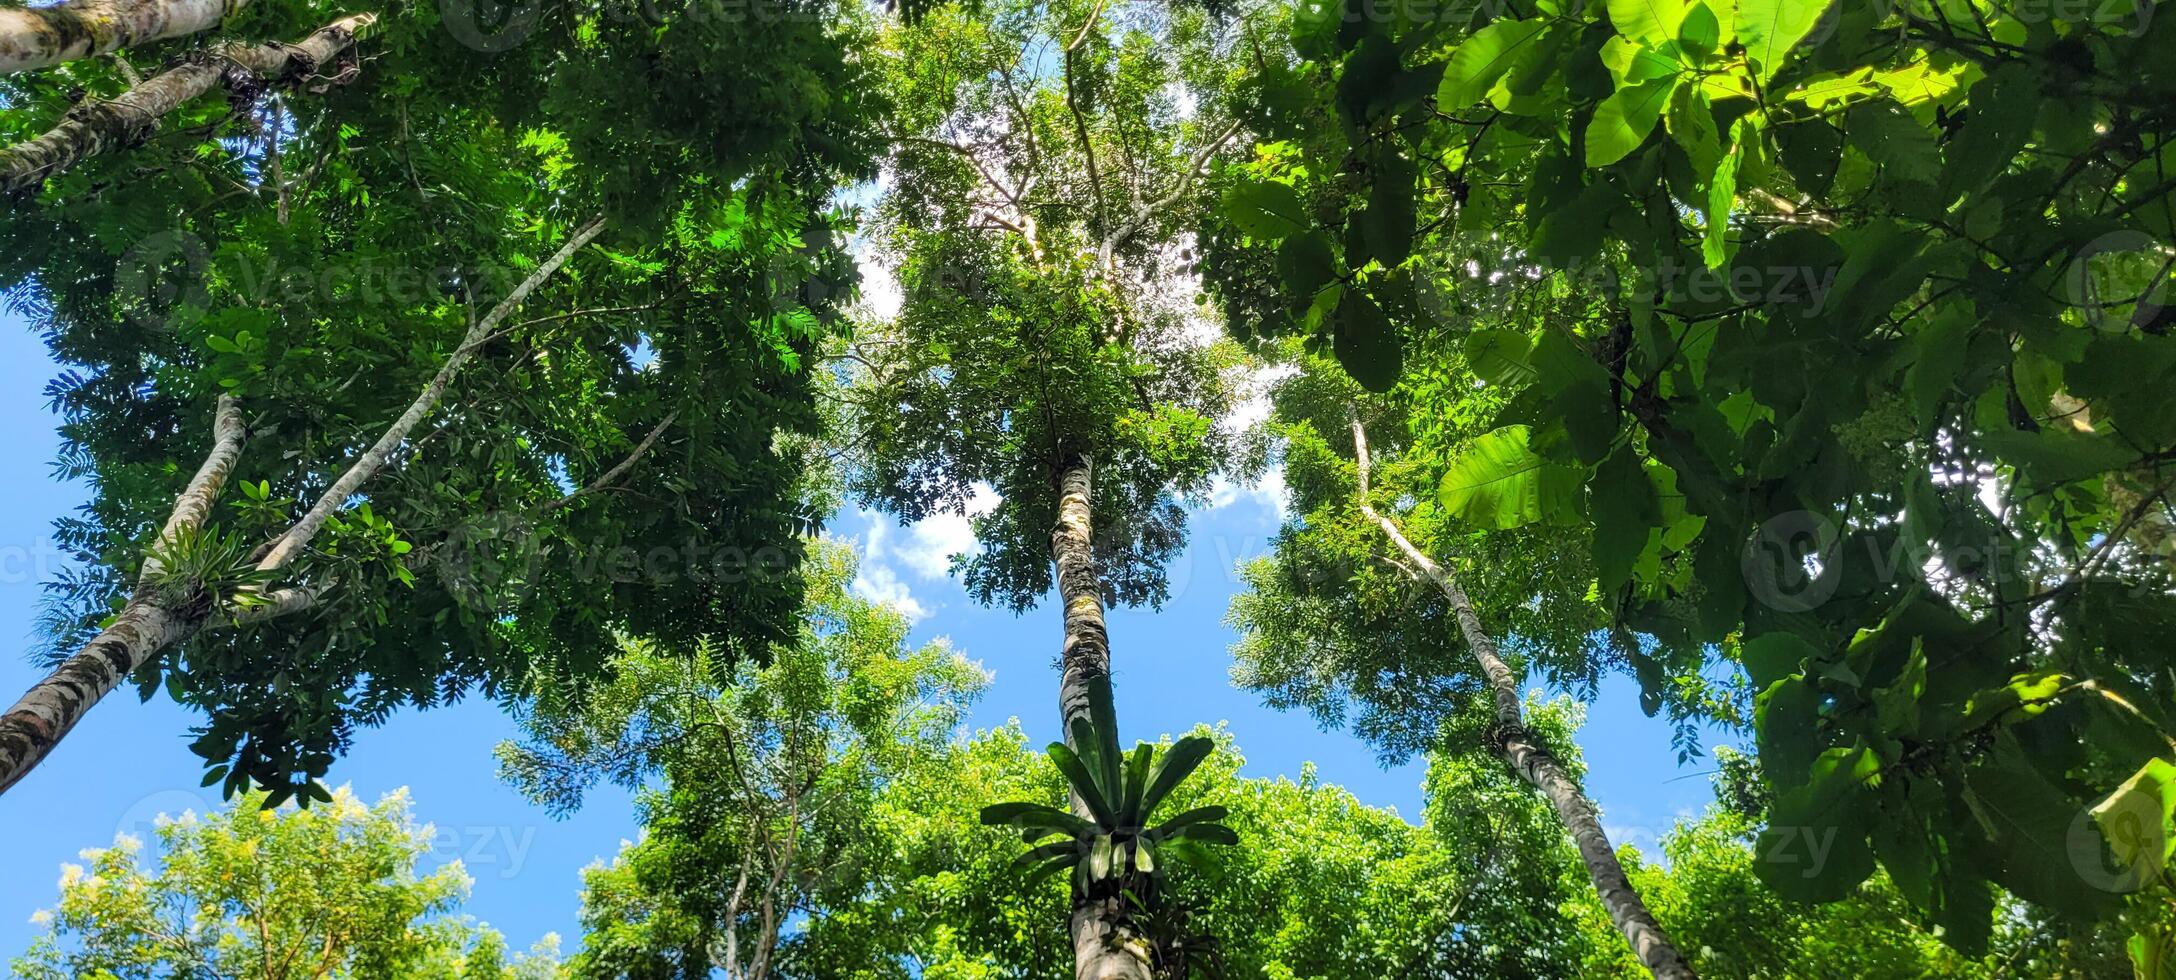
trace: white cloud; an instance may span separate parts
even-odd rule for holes
[[[890,566],[879,561],[865,558],[858,570],[852,588],[855,593],[871,601],[892,607],[911,623],[917,623],[929,617],[930,611],[915,597]],[[878,538],[882,525],[872,526],[871,540]]]
[[[953,554],[973,554],[977,547],[970,521],[971,517],[987,513],[996,506],[999,498],[988,485],[976,484],[963,513],[940,513],[904,527],[904,538],[893,545],[888,537],[892,527],[884,524],[882,516],[870,511],[862,512],[872,525],[869,549],[872,557],[895,559],[901,565],[923,580],[940,580],[948,577]]]
[[[1287,488],[1282,465],[1271,468],[1252,484],[1243,484],[1220,473],[1212,478],[1207,505],[1209,510],[1218,510],[1245,500],[1254,502],[1281,521],[1286,516]]]

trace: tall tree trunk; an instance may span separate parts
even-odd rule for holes
[[[1364,427],[1356,420],[1352,425],[1361,512],[1378,526],[1408,560],[1441,591],[1453,609],[1462,634],[1487,681],[1495,707],[1495,740],[1504,759],[1519,776],[1545,795],[1572,836],[1591,879],[1612,920],[1651,973],[1662,980],[1691,980],[1696,975],[1653,917],[1625,873],[1582,788],[1524,726],[1518,678],[1501,657],[1491,636],[1486,632],[1471,601],[1455,577],[1410,542],[1395,523],[1369,503],[1369,453]]]
[[[218,26],[227,15],[246,6],[250,0],[74,0],[45,7],[0,8],[0,74],[37,69],[138,45],[197,33]]]
[[[112,101],[88,102],[69,111],[61,123],[43,135],[0,150],[0,197],[34,189],[47,178],[91,157],[116,147],[134,145],[148,138],[170,112],[216,87],[251,78],[286,83],[308,78],[350,48],[358,32],[376,21],[375,15],[361,12],[327,25],[296,44],[225,45],[137,84]]]
[[[170,608],[176,597],[162,595],[160,557],[176,539],[201,527],[242,452],[247,433],[238,403],[232,395],[221,395],[215,412],[213,447],[181,494],[145,560],[135,590],[115,619],[47,677],[32,687],[0,719],[0,792],[4,792],[38,763],[96,702],[153,655],[177,645],[199,629],[212,610],[208,607]]]
[[[239,456],[246,433],[238,405],[231,396],[221,396],[215,417],[213,449],[183,492],[145,562],[136,589],[117,618],[0,717],[0,793],[4,793],[41,761],[93,705],[142,664],[187,640],[218,612],[245,626],[314,608],[324,589],[321,583],[265,591],[249,603],[222,608],[164,595],[155,585],[159,575],[159,555],[174,538],[202,526]],[[600,216],[581,228],[468,331],[434,377],[383,434],[286,532],[269,544],[257,568],[278,571],[301,552],[333,513],[382,467],[412,429],[442,398],[457,371],[529,294],[602,231],[606,220]]]
[[[1059,505],[1051,540],[1059,593],[1064,611],[1060,698],[1061,720],[1066,743],[1078,751],[1073,732],[1075,721],[1088,721],[1104,731],[1106,738],[1116,736],[1112,703],[1108,637],[1092,541],[1092,461],[1085,453],[1067,455],[1057,475]],[[1069,926],[1075,952],[1076,980],[1150,980],[1151,970],[1144,948],[1125,933],[1126,911],[1120,895],[1076,895]],[[1093,818],[1077,795],[1071,803],[1076,814]]]

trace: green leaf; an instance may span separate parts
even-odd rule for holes
[[[1676,39],[1688,9],[1687,0],[1608,0],[1607,9],[1611,23],[1621,35],[1657,45]]]
[[[1683,66],[1675,58],[1625,37],[1611,37],[1601,48],[1600,57],[1619,88],[1641,82],[1673,76],[1683,70]]]
[[[1494,384],[1501,384],[1530,381],[1535,377],[1535,370],[1527,358],[1533,345],[1528,335],[1521,331],[1506,329],[1483,329],[1475,331],[1467,337],[1464,346],[1469,369],[1482,380]]]
[[[1102,834],[1095,837],[1090,849],[1086,866],[1089,877],[1093,880],[1107,879],[1111,876],[1114,856],[1114,838],[1108,834]]]
[[[1122,826],[1138,826],[1145,823],[1147,814],[1142,808],[1156,747],[1144,742],[1138,745],[1127,760],[1124,775],[1124,801],[1118,815]]]
[[[1133,867],[1139,872],[1145,874],[1154,874],[1156,866],[1151,846],[1146,839],[1137,838],[1132,841],[1131,855]]]
[[[1415,195],[1417,169],[1400,152],[1387,152],[1378,162],[1369,191],[1369,206],[1358,217],[1369,253],[1387,268],[1399,265],[1410,255],[1417,221]]]
[[[1169,793],[1201,764],[1214,750],[1214,742],[1207,737],[1195,735],[1180,739],[1159,759],[1148,781],[1148,788],[1142,799],[1140,813],[1145,818],[1150,815]]]
[[[1735,33],[1753,67],[1756,79],[1764,84],[1776,75],[1790,52],[1818,23],[1831,0],[1739,0],[1734,21]]]
[[[1357,291],[1348,291],[1339,306],[1337,327],[1333,336],[1333,351],[1339,363],[1353,379],[1370,391],[1385,392],[1395,386],[1403,367],[1402,342],[1395,328],[1371,298]]]
[[[1986,763],[1966,773],[1964,798],[1972,813],[1991,833],[1995,863],[1983,869],[1989,878],[2023,898],[2085,922],[2106,909],[2114,895],[2095,887],[2081,874],[2070,847],[2071,831],[2080,810],[2026,758],[2013,736],[2003,733]]]
[[[1529,21],[1501,20],[1484,27],[1460,44],[1449,59],[1438,89],[1437,104],[1442,111],[1452,112],[1480,101],[1517,59],[1522,50],[1544,31],[1547,23],[1538,19]]]
[[[979,813],[980,821],[986,825],[1019,827],[1028,831],[1044,830],[1076,836],[1086,836],[1096,831],[1094,825],[1074,814],[1045,804],[1023,801],[1010,801],[984,807]]]
[[[1219,823],[1204,822],[1191,824],[1176,831],[1167,838],[1168,841],[1197,841],[1217,844],[1234,845],[1239,842],[1238,833],[1231,828]],[[1173,849],[1167,845],[1166,851]]]
[[[1598,582],[1605,595],[1615,595],[1630,579],[1635,562],[1645,548],[1660,516],[1654,487],[1634,450],[1624,445],[1602,462],[1589,486],[1589,502],[1593,517],[1592,549]]]
[[[1439,501],[1446,511],[1480,527],[1504,529],[1535,523],[1574,524],[1580,517],[1580,495],[1585,482],[1581,468],[1546,460],[1528,447],[1529,429],[1517,424],[1481,435],[1451,464],[1440,486]]]
[[[1201,823],[1222,821],[1229,816],[1229,808],[1219,805],[1209,805],[1185,811],[1156,826],[1154,833],[1158,836],[1167,836],[1185,827]]]
[[[2123,874],[2123,883],[2136,886],[2161,878],[2176,850],[2176,835],[2172,835],[2172,821],[2176,821],[2176,766],[2163,759],[2149,759],[2140,769],[2089,811]]]
[[[1874,859],[1863,825],[1864,812],[1871,798],[1870,784],[1880,771],[1880,760],[1869,748],[1830,748],[1815,760],[1806,783],[1780,794],[1772,808],[1768,826],[1756,843],[1756,875],[1780,894],[1803,902],[1835,901],[1848,896],[1874,869]]]
[[[1676,76],[1651,80],[1618,89],[1597,107],[1585,133],[1585,162],[1591,169],[1615,164],[1639,147],[1653,130],[1680,81]]]
[[[1982,447],[1993,452],[1998,460],[2013,465],[2035,483],[2045,487],[2084,479],[2127,466],[2137,458],[2137,453],[2119,441],[2104,435],[2079,432],[2064,426],[2050,426],[2036,433],[2010,429],[1984,429],[1976,436]]]
[[[1047,755],[1066,777],[1073,791],[1078,794],[1095,817],[1098,824],[1106,827],[1115,826],[1115,815],[1088,767],[1074,751],[1061,743],[1051,743],[1046,750]]]
[[[1796,634],[1785,632],[1771,632],[1742,641],[1739,654],[1755,691],[1761,691],[1785,677],[1801,672],[1805,664],[1819,657],[1819,651]]]
[[[1295,190],[1289,185],[1272,181],[1247,181],[1228,190],[1224,198],[1225,210],[1230,219],[1241,231],[1254,238],[1271,241],[1280,240],[1307,229],[1309,222],[1304,206]]]
[[[1721,269],[1729,260],[1729,245],[1727,237],[1730,215],[1736,204],[1739,170],[1751,140],[1757,138],[1757,128],[1750,121],[1752,117],[1742,117],[1732,126],[1732,144],[1709,178],[1704,221],[1702,248],[1703,259],[1709,269]]]

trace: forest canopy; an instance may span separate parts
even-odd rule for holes
[[[124,724],[121,692],[182,705],[197,778],[227,803],[84,855],[14,969],[27,976],[1188,977],[2176,977],[2176,666],[2164,652],[2176,619],[2176,18],[2157,0],[1470,0],[437,0],[0,0],[0,301],[46,348],[53,478],[83,501],[50,530],[69,561],[42,580],[29,687],[0,717],[0,790],[98,780],[98,760],[66,749],[77,727]],[[564,817],[624,788],[640,833],[582,875],[578,940],[512,955],[499,932],[460,916],[461,867],[421,867],[411,799],[355,800],[341,763],[364,733],[470,697],[503,709],[520,734],[487,752],[529,807]],[[1272,706],[1301,741],[1340,728],[1388,764],[1426,763],[1421,812],[1373,806],[1318,772],[1246,773],[1235,733],[1206,716],[1154,733],[1119,710],[1121,688],[1167,684],[1184,630],[1113,633],[1111,610],[1155,618],[1184,592],[1187,546],[1219,493],[1244,484],[1277,499],[1275,537],[1232,569],[1223,633],[1233,691]],[[959,649],[863,575],[877,543],[840,534],[846,519],[961,522],[972,540],[945,557],[967,600],[1057,628],[1048,726],[976,716],[1000,650]],[[1657,786],[1701,764],[1715,799],[1643,851],[1605,820],[1580,746],[1588,707],[1614,690],[1670,734],[1638,775]]]

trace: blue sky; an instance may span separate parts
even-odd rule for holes
[[[472,700],[426,712],[404,711],[381,728],[362,732],[330,775],[367,801],[400,787],[409,787],[417,816],[438,829],[430,861],[462,860],[475,882],[466,911],[502,930],[516,949],[555,931],[570,951],[578,942],[578,871],[637,833],[625,792],[600,788],[572,818],[556,821],[496,780],[491,748],[514,730],[495,704]],[[1172,567],[1172,599],[1162,611],[1116,610],[1110,617],[1119,710],[1127,740],[1186,730],[1198,722],[1229,723],[1252,776],[1295,776],[1311,760],[1324,781],[1345,785],[1365,801],[1418,818],[1422,770],[1418,763],[1382,770],[1370,748],[1345,733],[1320,731],[1310,717],[1273,711],[1228,683],[1230,631],[1222,622],[1239,561],[1262,553],[1278,523],[1273,491],[1228,487],[1195,515],[1192,545]],[[186,749],[193,715],[159,695],[147,704],[122,691],[98,706],[41,767],[0,799],[0,959],[20,954],[34,933],[28,917],[54,901],[60,866],[121,832],[147,833],[156,815],[216,806],[216,791],[199,789],[200,762]],[[859,540],[866,554],[860,588],[918,613],[917,640],[943,635],[995,675],[972,723],[987,727],[1017,717],[1037,742],[1054,737],[1058,616],[1049,607],[1022,617],[976,606],[945,573],[946,555],[970,544],[963,519],[936,519],[909,528],[853,509],[839,515],[832,531]],[[41,389],[55,370],[38,338],[19,318],[0,313],[0,457],[14,462],[0,489],[0,635],[15,639],[12,655],[0,656],[0,697],[10,702],[39,675],[29,660],[40,586],[57,568],[49,523],[85,499],[83,486],[53,482],[47,466],[59,443]],[[1634,685],[1615,678],[1604,684],[1580,739],[1589,763],[1589,786],[1615,839],[1650,847],[1658,833],[1711,800],[1704,759],[1677,768],[1666,723],[1640,715]]]

